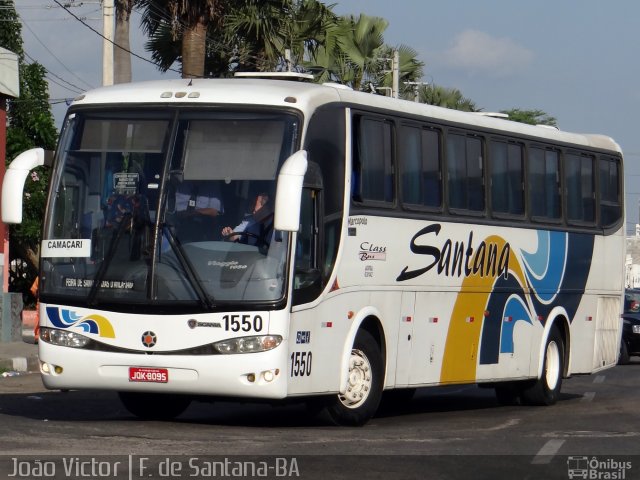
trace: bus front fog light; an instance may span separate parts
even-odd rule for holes
[[[45,362],[40,361],[40,370],[42,374],[51,375],[59,375],[63,373],[63,367]]]
[[[640,334],[640,325],[633,325],[632,328],[632,332],[635,334]]]
[[[263,377],[266,382],[272,382],[275,377],[273,372],[271,371],[267,371],[263,372]]]

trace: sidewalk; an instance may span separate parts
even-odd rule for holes
[[[38,349],[38,345],[31,343],[23,342],[0,343],[0,372],[4,371],[15,372],[39,372]],[[29,337],[23,335],[23,339],[33,342],[33,336]]]

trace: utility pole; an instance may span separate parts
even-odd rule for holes
[[[114,71],[113,67],[114,61],[114,0],[103,0],[103,82],[103,86],[109,86],[114,84]]]
[[[408,86],[412,86],[414,91],[414,102],[420,102],[419,89],[422,86],[427,86],[430,84],[427,82],[404,82],[404,84]]]
[[[392,65],[392,97],[397,99],[399,96],[400,67],[399,52],[398,50],[394,50],[393,54]]]
[[[288,73],[292,71],[291,49],[285,49],[285,61]]]

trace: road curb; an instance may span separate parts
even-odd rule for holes
[[[40,365],[37,346],[34,338],[32,329],[23,329],[22,341],[5,344],[0,342],[0,370],[5,371],[25,373],[26,372],[39,372]]]
[[[10,358],[0,359],[0,370],[14,371],[23,373],[28,372],[35,372],[39,371],[39,361],[37,356],[30,356],[28,357],[20,356]]]

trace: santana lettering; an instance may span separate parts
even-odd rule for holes
[[[474,247],[473,242],[473,231],[469,231],[468,242],[458,241],[454,242],[448,238],[441,247],[415,243],[419,238],[432,233],[437,236],[441,229],[441,224],[431,224],[417,232],[410,241],[410,249],[414,254],[431,256],[434,260],[426,267],[410,270],[407,265],[398,276],[396,281],[404,281],[415,278],[429,271],[436,266],[438,275],[453,276],[465,276],[478,275],[482,277],[489,276],[493,277],[500,276],[508,277],[510,252],[509,242],[502,245],[490,242],[482,241]]]

